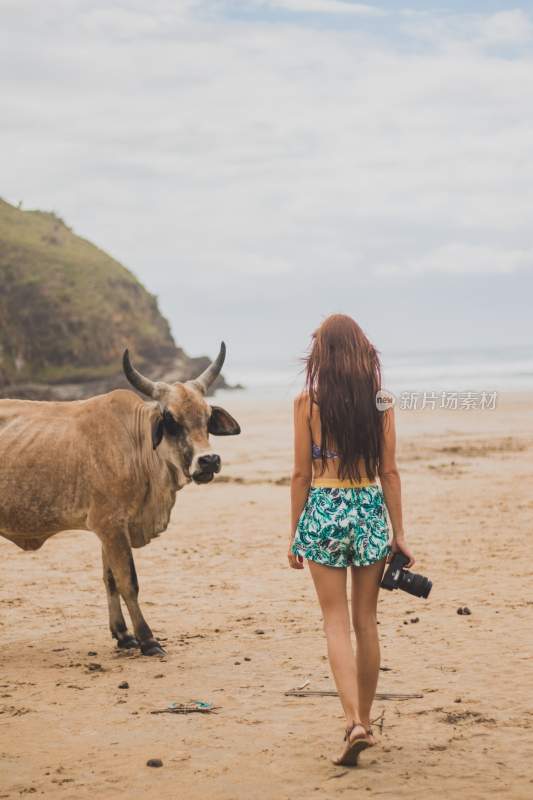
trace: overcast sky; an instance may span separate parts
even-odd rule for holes
[[[0,0],[1,196],[26,207],[56,210],[77,233],[92,240],[134,271],[157,297],[178,341],[191,353],[214,352],[224,336],[237,363],[256,355],[270,362],[291,359],[305,348],[311,331],[325,314],[340,310],[354,315],[382,350],[531,343],[533,331],[533,16],[530,3],[426,1],[358,4],[342,0],[51,0]]]

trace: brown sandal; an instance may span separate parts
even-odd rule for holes
[[[345,733],[344,740],[346,744],[342,753],[339,757],[332,759],[333,763],[340,766],[357,766],[358,759],[360,752],[372,746],[369,740],[367,729],[360,723],[354,723],[347,727]],[[360,728],[362,732],[351,739],[351,735],[355,728]]]

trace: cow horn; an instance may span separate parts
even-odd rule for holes
[[[125,349],[123,356],[123,369],[126,377],[131,385],[140,392],[145,395],[154,399],[159,395],[157,384],[145,377],[135,369],[131,363],[128,349]]]
[[[217,357],[206,369],[200,376],[189,382],[204,394],[207,392],[220,373],[226,356],[226,347],[224,342],[222,341],[220,346],[220,350]]]

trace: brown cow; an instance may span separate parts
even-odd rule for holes
[[[145,620],[138,604],[138,585],[131,547],[143,547],[167,528],[177,492],[189,482],[208,483],[220,469],[222,459],[210,449],[209,435],[234,435],[240,433],[240,426],[224,409],[206,403],[205,394],[220,372],[225,356],[225,346],[222,342],[218,358],[195,380],[173,384],[154,382],[143,376],[132,366],[126,349],[123,360],[124,371],[131,385],[151,400],[146,401],[130,390],[117,390],[82,401],[62,402],[42,402],[0,399],[0,534],[25,550],[37,550],[53,534],[70,529],[93,530],[101,540],[105,586],[107,593],[111,634],[121,648],[140,647],[144,655],[160,655],[164,652]],[[121,608],[120,596],[125,601],[132,623],[134,635],[128,632]]]

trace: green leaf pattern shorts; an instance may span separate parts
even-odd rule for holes
[[[390,553],[388,519],[381,487],[375,483],[366,487],[350,488],[333,488],[311,487],[306,503],[298,522],[296,533],[291,549],[293,553],[320,564],[333,567],[367,566],[380,560]]]

